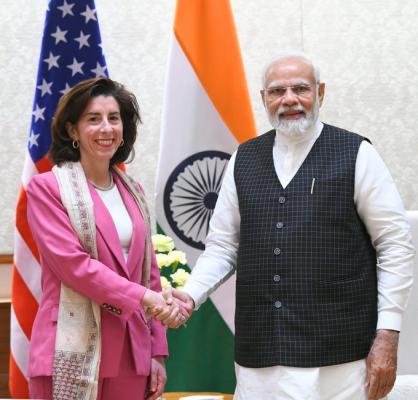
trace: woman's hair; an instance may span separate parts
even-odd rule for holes
[[[117,150],[110,161],[110,165],[123,162],[134,157],[134,145],[137,133],[137,126],[141,121],[138,103],[134,94],[125,89],[124,85],[105,77],[83,80],[69,90],[66,94],[61,97],[56,110],[51,127],[52,139],[52,143],[48,153],[49,158],[53,164],[60,164],[66,161],[80,161],[80,153],[79,148],[75,149],[72,144],[74,140],[70,136],[66,128],[66,123],[76,124],[85,110],[91,99],[98,96],[110,96],[114,98],[119,105],[121,118],[123,126],[123,137],[124,145]]]

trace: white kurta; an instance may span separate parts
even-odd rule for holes
[[[236,364],[237,385],[234,400],[241,400],[363,400],[367,400],[365,385],[366,364],[364,359],[344,364],[315,368],[299,368],[278,366],[265,368],[246,368]]]
[[[370,143],[363,141],[360,146],[356,162],[354,200],[358,214],[365,225],[377,254],[378,304],[378,318],[377,329],[401,330],[402,314],[405,309],[412,285],[414,250],[412,243],[409,225],[401,199],[391,176],[384,162]],[[313,368],[295,368],[279,366],[255,369],[236,366],[237,378],[236,399],[242,400],[253,399],[317,399],[360,400],[364,398],[365,361],[359,361],[336,366]],[[194,300],[197,307],[204,302],[211,293],[234,272],[239,241],[240,214],[234,176],[234,166],[236,153],[234,153],[227,168],[212,219],[204,253],[200,256],[184,289]],[[276,133],[275,145],[272,149],[275,171],[284,189],[296,174],[322,130],[323,124],[318,121],[313,132],[302,139],[295,139]],[[257,391],[258,395],[254,397],[253,388]],[[340,395],[334,393],[337,388]]]

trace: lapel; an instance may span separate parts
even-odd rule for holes
[[[120,194],[130,216],[132,223],[132,235],[127,262],[127,270],[130,276],[132,276],[136,268],[139,264],[141,254],[145,254],[145,241],[144,239],[145,235],[143,231],[142,217],[136,201],[130,192],[116,173],[113,173],[114,180],[118,188]]]
[[[126,263],[124,257],[118,234],[112,218],[107,208],[103,202],[100,196],[89,181],[88,184],[89,188],[94,205],[95,222],[97,230],[101,235],[107,246],[113,254],[124,272],[129,277]]]

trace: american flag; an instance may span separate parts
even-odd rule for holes
[[[47,9],[38,70],[30,130],[20,189],[17,203],[13,276],[12,285],[11,336],[11,347],[9,385],[12,398],[29,398],[27,380],[28,351],[33,323],[41,297],[41,292],[39,254],[27,222],[26,210],[27,206],[25,189],[33,175],[50,170],[51,166],[46,157],[51,141],[50,126],[59,98],[78,82],[92,77],[108,75],[101,44],[101,40],[94,0],[50,0]]]

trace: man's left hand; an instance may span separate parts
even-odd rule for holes
[[[371,349],[367,358],[367,367],[366,388],[369,400],[376,400],[380,399],[388,394],[392,388],[396,380],[397,360],[397,353],[399,336],[399,332],[390,330],[378,330]]]
[[[166,372],[164,362],[164,357],[153,357],[151,361],[151,373],[149,379],[149,384],[148,391],[145,397],[146,400],[156,400],[162,395],[166,381]]]

